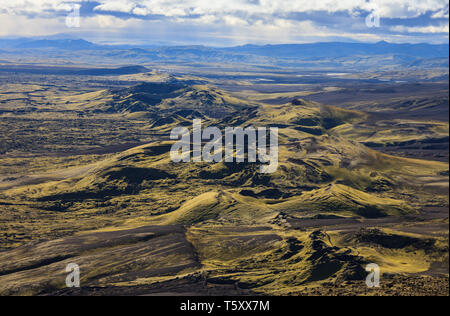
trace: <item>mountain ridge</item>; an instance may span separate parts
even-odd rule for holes
[[[248,44],[230,47],[212,47],[204,45],[165,45],[153,47],[149,47],[141,45],[104,45],[98,44],[79,38],[30,38],[0,39],[0,48],[17,49],[50,48],[66,49],[87,50],[93,49],[100,50],[121,49],[135,51],[138,49],[142,52],[162,51],[183,49],[181,50],[202,51],[206,50],[214,52],[237,53],[242,53],[268,57],[283,57],[287,58],[291,57],[321,57],[325,56],[332,57],[354,56],[359,54],[366,55],[381,55],[386,54],[419,56],[423,58],[449,57],[449,44],[407,43],[391,43],[384,41],[374,43],[352,42],[323,42],[296,44],[270,44],[262,45]]]

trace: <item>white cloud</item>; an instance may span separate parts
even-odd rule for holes
[[[232,26],[244,26],[248,25],[248,22],[238,17],[232,16],[233,15],[228,15],[223,18],[223,19],[226,24]]]
[[[53,20],[53,23],[48,23],[47,19],[34,19],[31,22],[30,19],[24,16],[13,16],[9,14],[0,14],[0,36],[8,36],[12,34],[16,35],[29,36],[33,36],[48,33],[49,31],[53,31],[56,26],[57,28],[58,22]]]
[[[426,33],[430,34],[441,33],[449,33],[449,24],[443,25],[445,24],[436,26],[435,25],[423,26],[409,27],[400,25],[392,27],[390,29],[395,32],[406,33]]]
[[[235,14],[239,12],[249,15],[269,15],[293,13],[300,13],[318,11],[323,11],[331,13],[340,12],[347,12],[351,14],[360,10],[372,11],[375,7],[384,18],[406,18],[419,16],[427,12],[437,12],[448,7],[448,0],[372,0],[368,1],[364,0],[323,0],[319,1],[303,0],[261,0],[257,1],[243,0],[130,0],[129,3],[133,3],[135,7],[146,8],[148,13],[169,16],[184,16],[192,14],[209,15],[226,15]],[[98,0],[101,4],[100,9],[117,0]],[[128,12],[132,13],[132,7]]]
[[[0,13],[5,13],[11,15],[39,14],[43,14],[47,12],[64,11],[70,11],[75,3],[87,2],[87,0],[73,0],[69,1],[63,0],[6,0],[0,0]]]
[[[364,21],[366,11],[376,11],[382,19],[393,18],[405,19],[427,15],[435,19],[448,17],[448,0],[258,0],[73,0],[0,0],[0,36],[13,35],[42,35],[67,31],[64,22],[64,12],[70,12],[73,3],[92,2],[98,4],[90,15],[82,17],[80,31],[95,33],[95,31],[121,33],[126,37],[132,32],[143,34],[158,33],[170,38],[182,38],[188,34],[205,38],[223,38],[240,43],[251,42],[297,42],[310,39],[319,40],[342,38],[372,41],[385,39],[406,41],[414,38],[413,33],[432,34],[448,34],[448,25],[428,26],[403,26],[383,27],[377,30],[366,28]],[[305,19],[299,22],[293,18],[293,13],[314,13],[322,19],[329,18],[330,22],[327,27],[306,15],[301,15]],[[348,14],[348,19],[339,19],[333,22],[333,13],[344,12]],[[133,14],[126,19],[113,12]],[[146,20],[145,16],[153,16]]]
[[[135,9],[135,5],[133,2],[129,1],[123,1],[116,0],[112,1],[109,1],[105,2],[98,6],[94,8],[94,11],[102,11],[119,12],[130,13]]]
[[[441,10],[437,12],[432,15],[432,18],[436,19],[445,18],[449,19],[449,9],[447,6],[447,9]]]
[[[68,10],[71,3],[92,2],[101,3],[96,7],[96,11],[121,12],[134,13],[139,15],[150,14],[156,14],[171,17],[187,16],[192,14],[201,15],[234,15],[239,12],[249,15],[270,15],[305,12],[322,11],[333,13],[338,12],[354,13],[360,10],[372,10],[375,6],[382,16],[389,18],[402,18],[418,16],[427,12],[432,12],[438,15],[443,11],[448,13],[448,0],[322,0],[318,1],[304,0],[261,0],[257,1],[247,0],[95,0],[0,0],[0,10],[9,14],[37,13],[51,10],[58,11]]]
[[[148,14],[150,13],[149,10],[147,8],[139,7],[135,7],[132,11],[131,13],[135,15],[142,16],[150,15]]]

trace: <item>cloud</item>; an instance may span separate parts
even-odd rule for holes
[[[360,0],[323,0],[319,1],[301,0],[191,0],[127,0],[128,13],[133,13],[134,8],[141,8],[146,9],[147,14],[154,14],[172,17],[194,15],[233,15],[239,13],[243,13],[249,16],[258,15],[282,15],[290,13],[304,13],[318,11],[322,11],[330,13],[343,12],[347,12],[350,14],[356,14],[361,11],[372,11],[375,7],[384,18],[407,18],[419,16],[428,12],[439,12],[448,8],[448,4],[447,0]],[[111,11],[108,5],[118,0],[97,0],[102,4],[96,8],[99,10]]]
[[[116,0],[112,1],[108,1],[103,3],[99,5],[94,8],[94,11],[102,11],[117,12],[132,13],[132,12],[136,7],[134,3],[130,1],[125,1]]]
[[[0,21],[0,35],[22,35],[66,32],[63,19],[76,3],[81,5],[82,21],[80,30],[71,30],[97,37],[99,32],[107,32],[121,35],[125,39],[129,39],[132,32],[146,38],[163,38],[167,41],[193,41],[207,44],[220,42],[224,45],[249,42],[256,43],[318,41],[339,39],[369,41],[385,40],[413,42],[425,38],[416,34],[429,35],[429,41],[447,41],[448,35],[445,25],[435,24],[448,17],[448,0],[323,0],[319,1],[303,0],[13,0],[0,0],[0,15],[5,17]],[[381,17],[381,28],[369,28],[365,22],[366,15],[374,12]]]
[[[12,34],[24,36],[38,36],[44,34],[49,34],[53,33],[55,29],[60,28],[63,22],[56,19],[50,20],[42,18],[35,18],[31,19],[25,16],[15,16],[7,14],[0,14],[0,36],[6,37]]]
[[[68,10],[73,3],[98,3],[94,11],[115,12],[143,15],[161,15],[169,17],[177,17],[193,15],[234,15],[240,13],[250,16],[255,15],[281,15],[292,13],[323,11],[328,13],[345,12],[356,14],[361,11],[370,11],[376,8],[384,18],[405,18],[417,16],[430,12],[439,15],[448,11],[448,0],[333,0],[323,0],[319,1],[303,0],[13,0],[0,0],[0,10],[9,14],[17,14],[36,13],[50,11],[61,11]]]
[[[432,18],[437,19],[449,19],[449,7],[446,7],[448,8],[438,11],[432,15]]]
[[[429,34],[440,33],[449,33],[449,25],[448,23],[445,25],[433,25],[425,26],[409,27],[400,25],[392,27],[390,29],[395,32],[406,33],[425,33]]]
[[[85,0],[74,0],[70,1],[58,0],[13,0],[15,1],[7,0],[0,0],[0,13],[11,15],[26,15],[28,14],[45,15],[50,12],[70,11],[74,4],[78,3],[89,2]]]

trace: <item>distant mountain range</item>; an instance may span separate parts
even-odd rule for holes
[[[342,66],[355,68],[368,67],[388,66],[416,67],[444,67],[448,65],[449,53],[449,44],[436,45],[430,44],[397,44],[385,42],[371,43],[355,43],[327,42],[307,44],[267,45],[247,45],[234,47],[218,48],[202,46],[167,46],[153,47],[98,45],[82,39],[47,38],[22,38],[20,39],[0,39],[0,54],[2,58],[8,55],[29,55],[43,57],[80,59],[87,62],[111,62],[120,61],[125,63],[170,62],[184,62],[243,63],[250,64],[307,67],[338,67]],[[77,51],[76,57],[69,52]]]
[[[376,43],[354,43],[328,42],[308,44],[272,45],[259,46],[257,45],[247,45],[225,49],[226,51],[251,54],[270,57],[294,58],[309,57],[342,57],[360,55],[384,55],[388,54],[401,55],[408,55],[423,58],[449,57],[449,44],[440,45],[422,44],[394,44],[383,41]]]
[[[142,52],[176,50],[189,51],[195,53],[202,51],[212,51],[255,55],[268,57],[283,58],[322,57],[341,57],[359,55],[381,55],[390,54],[409,55],[424,58],[449,57],[449,44],[443,44],[436,45],[423,43],[421,44],[396,44],[383,41],[376,43],[356,43],[334,42],[325,42],[306,44],[262,45],[248,45],[225,48],[213,48],[202,46],[164,46],[147,49],[140,49]],[[138,49],[139,45],[133,46],[98,45],[82,39],[43,39],[21,38],[19,39],[0,39],[0,48],[18,49],[51,48],[75,50],[110,49],[127,47],[130,49]]]
[[[89,68],[67,67],[57,67],[59,66],[51,67],[42,66],[20,65],[2,65],[0,68],[0,72],[13,73],[45,74],[48,75],[64,75],[99,76],[104,76],[125,75],[142,73],[146,73],[152,71],[146,67],[140,66],[127,66],[116,68]]]
[[[82,39],[40,39],[22,38],[17,39],[0,39],[0,48],[7,49],[25,49],[48,48],[66,49],[77,50],[86,50],[101,47],[90,42],[86,41]]]
[[[14,48],[24,49],[37,48],[54,48],[72,50],[87,50],[101,48],[101,47],[90,42],[81,39],[75,40],[71,39],[51,40],[44,39],[42,40],[37,40],[21,42],[17,44]]]

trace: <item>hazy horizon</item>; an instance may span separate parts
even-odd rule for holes
[[[139,48],[140,47],[159,47],[192,46],[214,48],[227,48],[251,46],[277,46],[300,45],[327,44],[335,43],[350,44],[367,44],[367,45],[384,43],[396,45],[433,45],[438,46],[450,44],[446,42],[440,43],[416,42],[407,42],[397,43],[384,40],[376,41],[368,41],[346,40],[342,39],[340,40],[300,42],[283,42],[279,43],[267,42],[262,42],[257,44],[251,43],[252,42],[233,45],[219,45],[197,44],[170,44],[147,42],[149,43],[134,43],[106,42],[91,40],[85,37],[79,36],[75,36],[68,34],[50,34],[46,35],[28,37],[24,36],[0,36],[0,40],[27,40],[34,41],[49,40],[47,41],[80,40],[101,46],[127,46]]]

